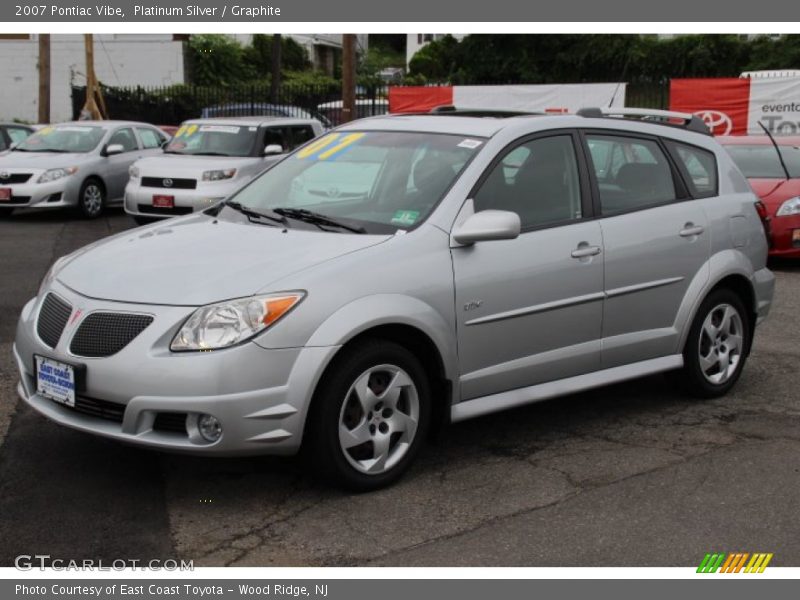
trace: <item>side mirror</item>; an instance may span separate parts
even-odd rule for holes
[[[264,156],[281,154],[285,152],[284,151],[282,145],[278,144],[268,144],[264,149],[263,154]]]
[[[125,152],[124,146],[121,144],[111,144],[106,147],[105,152],[105,156],[109,156],[121,154]]]
[[[452,235],[453,240],[462,245],[470,245],[480,241],[503,240],[515,239],[519,236],[521,229],[521,222],[518,214],[510,211],[494,210],[483,210],[472,215],[462,224],[453,230]]]

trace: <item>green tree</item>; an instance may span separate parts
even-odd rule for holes
[[[254,34],[251,46],[245,49],[245,60],[253,69],[258,77],[265,78],[270,74],[272,61],[273,35]],[[312,68],[306,49],[292,38],[285,36],[280,36],[281,44],[281,63],[283,71],[302,71]]]
[[[237,41],[225,35],[210,34],[192,35],[187,45],[189,74],[189,78],[192,83],[198,85],[226,85],[254,78],[255,74],[254,70],[244,59],[245,50]]]

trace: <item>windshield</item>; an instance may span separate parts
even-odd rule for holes
[[[181,126],[167,145],[165,151],[171,153],[190,155],[215,155],[241,157],[251,156],[255,147],[259,127],[253,126],[245,126],[214,124],[187,123]]]
[[[233,200],[243,206],[260,211],[279,209],[303,209],[363,228],[370,233],[390,233],[400,229],[408,229],[423,221],[483,144],[483,140],[453,135],[401,132],[367,132],[348,131],[331,133],[311,142],[267,171],[234,196]]]
[[[786,176],[774,146],[770,145],[730,145],[725,147],[746,178],[775,178],[784,179]],[[795,146],[781,145],[780,150],[791,178],[800,178],[800,148]]]
[[[61,125],[59,126],[50,126],[43,128],[26,139],[15,148],[19,151],[40,152],[58,152],[87,153],[96,148],[106,133],[104,128],[95,126],[73,125]]]

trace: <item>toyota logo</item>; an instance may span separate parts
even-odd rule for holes
[[[729,135],[733,129],[733,123],[731,119],[726,113],[715,110],[703,110],[693,113],[697,116],[702,119],[712,132],[717,135]]]
[[[6,180],[10,178],[10,174],[7,172],[0,172],[0,179]]]
[[[173,186],[173,180],[169,178],[163,180],[163,186],[168,188]]]

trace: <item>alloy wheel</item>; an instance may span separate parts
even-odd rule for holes
[[[698,356],[701,370],[706,380],[715,385],[724,384],[735,374],[742,356],[744,341],[744,331],[741,316],[736,308],[729,304],[723,303],[713,308],[705,318],[700,332]]]

